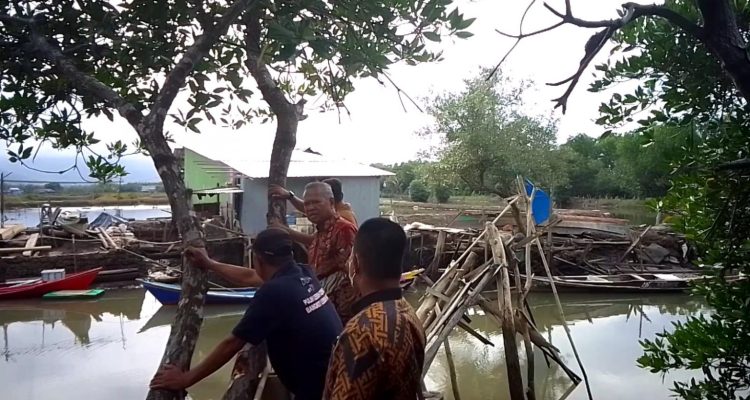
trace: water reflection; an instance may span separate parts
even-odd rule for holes
[[[562,297],[565,316],[589,377],[595,398],[617,399],[668,398],[672,380],[693,376],[688,372],[681,372],[662,378],[637,367],[634,361],[642,354],[638,339],[651,338],[675,321],[682,320],[684,316],[707,311],[702,304],[685,295],[673,295],[642,297],[635,295],[608,298],[583,294],[570,294]],[[476,311],[471,325],[497,345],[492,347],[484,345],[464,331],[455,332],[450,339],[457,371],[461,399],[509,399],[502,338],[494,321]],[[540,331],[551,343],[559,348],[568,366],[580,375],[552,296],[536,294],[532,301],[533,315]],[[541,351],[535,351],[535,374],[537,399],[560,399],[571,389],[571,383],[564,371],[554,363],[548,366]],[[453,399],[444,353],[440,352],[428,376],[428,383],[446,394],[446,399]],[[582,384],[570,392],[569,399],[587,399],[585,388]],[[522,368],[525,374],[524,352],[520,350]]]
[[[148,381],[159,362],[174,315],[174,307],[162,307],[150,296],[139,290],[108,291],[100,300],[80,302],[52,302],[32,301],[0,303],[0,325],[3,329],[3,356],[0,360],[0,385],[4,399],[30,399],[110,398],[114,392],[117,398],[128,399],[144,398]],[[635,359],[642,353],[638,344],[639,338],[651,338],[670,324],[688,315],[707,311],[701,304],[684,295],[603,297],[577,294],[563,296],[565,314],[592,384],[595,398],[620,399],[667,398],[671,379],[690,376],[683,373],[662,378],[635,367]],[[478,311],[471,310],[471,326],[490,339],[496,346],[486,346],[465,332],[459,330],[450,337],[462,399],[506,399],[508,395],[502,340],[495,322]],[[202,359],[228,334],[244,312],[244,307],[208,307],[193,360]],[[572,370],[578,371],[551,295],[534,293],[532,300],[532,308],[539,331],[558,348]],[[571,389],[570,380],[555,363],[548,367],[540,351],[535,358],[537,399],[558,399]],[[227,387],[230,365],[189,390],[192,398],[199,400],[219,399]],[[447,400],[452,398],[444,354],[439,352],[426,381],[431,389],[445,392]],[[587,398],[582,385],[572,390],[569,398],[579,399]]]

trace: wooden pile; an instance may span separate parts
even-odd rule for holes
[[[542,336],[537,329],[527,300],[532,280],[527,278],[522,286],[519,259],[524,259],[523,272],[531,271],[532,249],[536,251],[541,261],[546,275],[551,279],[552,275],[541,240],[554,223],[542,228],[533,224],[531,214],[523,216],[519,213],[518,204],[527,205],[533,201],[535,191],[528,197],[519,185],[519,195],[507,200],[507,205],[492,222],[487,222],[483,231],[476,236],[459,257],[453,258],[440,276],[426,291],[417,312],[426,332],[426,347],[424,374],[426,374],[440,347],[444,345],[449,367],[453,363],[447,338],[456,327],[464,330],[485,344],[492,345],[491,341],[472,329],[466,312],[473,307],[478,307],[497,322],[502,331],[510,394],[512,400],[535,399],[534,378],[534,345],[542,352],[548,364],[552,361],[559,365],[576,386],[582,379],[564,363],[557,349]],[[553,281],[552,288],[564,326],[590,395],[586,375],[566,323]],[[496,224],[510,210],[520,232],[516,233],[498,230]],[[526,357],[527,379],[524,387],[518,352],[518,338],[522,342]],[[482,295],[494,284],[497,291],[497,300],[493,301]],[[455,377],[451,377],[455,399],[459,397]]]
[[[556,210],[548,222],[541,226],[547,233],[539,238],[548,257],[547,261],[554,275],[612,275],[626,273],[696,273],[696,268],[692,263],[693,250],[684,237],[674,233],[667,227],[662,225],[642,228],[631,228],[625,220],[608,217],[597,211],[569,210]],[[434,279],[460,254],[466,251],[481,232],[475,230],[440,227],[417,223],[411,223],[405,227],[409,240],[409,254],[404,263],[407,267],[415,266],[425,269],[427,275]],[[504,233],[525,237],[525,206],[518,207],[514,205],[510,211],[497,214],[493,223]],[[531,271],[540,273],[545,270],[538,254],[533,254]],[[481,238],[478,248],[487,248]]]

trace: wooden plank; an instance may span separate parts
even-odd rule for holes
[[[51,250],[52,246],[36,246],[34,247],[24,247],[4,248],[0,248],[0,254],[9,254],[27,251],[32,251],[30,252],[39,251],[47,251]]]
[[[115,249],[120,248],[117,245],[108,233],[103,228],[99,228],[99,231],[103,236],[105,240],[109,245],[109,247]]]
[[[618,263],[622,262],[627,256],[640,242],[643,237],[648,233],[652,226],[648,226],[638,237],[628,248],[622,256],[618,259]]]
[[[13,238],[22,232],[26,229],[25,225],[19,224],[12,225],[8,225],[3,228],[0,228],[0,239],[5,240],[9,240]]]
[[[31,248],[36,246],[39,237],[39,233],[35,233],[30,236],[25,245],[25,248]],[[22,252],[23,256],[31,256],[35,253],[31,251],[26,251]]]

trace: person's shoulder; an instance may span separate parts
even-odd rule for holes
[[[366,313],[367,308],[360,311],[356,314],[345,324],[344,323],[343,333],[351,337],[361,337],[369,335],[371,331],[374,327],[370,317]]]
[[[335,223],[335,227],[337,230],[344,231],[351,231],[355,232],[357,231],[357,227],[351,222],[345,218],[341,216],[338,216]]]

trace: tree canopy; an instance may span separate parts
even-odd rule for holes
[[[441,94],[431,99],[426,111],[434,118],[435,123],[424,130],[421,134],[439,137],[442,142],[430,155],[438,160],[431,172],[433,181],[441,180],[465,185],[476,191],[486,191],[506,195],[517,174],[523,174],[548,187],[563,185],[565,177],[555,174],[552,165],[555,160],[547,156],[555,146],[555,123],[539,116],[521,114],[523,101],[522,97],[526,84],[517,84],[498,76],[486,81],[486,73],[465,81],[465,87],[461,92]]]
[[[109,181],[126,173],[118,160],[133,152],[149,153],[161,178],[172,209],[172,214],[185,245],[203,245],[201,228],[190,215],[187,193],[176,158],[168,145],[169,135],[163,127],[167,116],[196,132],[203,119],[239,128],[250,120],[278,117],[277,138],[287,153],[271,155],[278,179],[285,177],[298,119],[303,119],[304,97],[323,92],[338,107],[343,107],[343,97],[353,89],[352,80],[366,76],[380,77],[391,63],[402,61],[415,64],[440,58],[426,43],[439,41],[443,35],[470,36],[471,19],[465,19],[449,0],[365,2],[346,1],[333,4],[318,0],[291,3],[266,0],[239,0],[204,3],[133,0],[117,3],[58,0],[39,3],[5,2],[0,6],[0,138],[8,144],[10,161],[24,163],[35,156],[41,144],[76,149],[97,180]],[[199,333],[202,303],[207,287],[205,271],[187,266],[183,272],[181,300],[163,361],[187,367]],[[116,111],[137,132],[139,139],[131,145],[118,141],[106,145],[107,153],[101,155],[93,148],[99,141],[94,132],[87,132],[82,125],[86,119],[103,115],[114,121]],[[189,107],[185,110],[170,111],[177,94],[186,89]],[[262,94],[266,107],[252,101],[255,86]],[[151,391],[150,398],[171,398],[177,394]],[[79,156],[70,168],[78,168]]]

